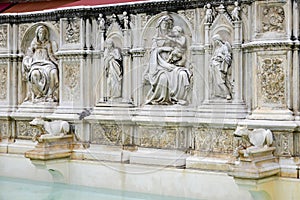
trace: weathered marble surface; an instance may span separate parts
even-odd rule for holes
[[[229,171],[234,162],[233,150],[239,145],[232,134],[238,125],[248,126],[251,130],[259,128],[270,129],[274,136],[274,155],[281,159],[287,175],[295,173],[299,164],[300,146],[299,116],[300,111],[299,22],[299,2],[290,0],[226,2],[222,1],[159,1],[130,5],[106,7],[92,7],[72,10],[68,9],[45,11],[39,13],[0,15],[0,151],[7,153],[21,153],[35,147],[30,138],[39,131],[28,124],[36,117],[44,117],[50,120],[63,120],[74,126],[74,137],[82,147],[73,151],[74,159],[81,158],[93,159],[88,153],[89,147],[104,160],[130,162],[130,153],[122,157],[123,148],[132,150],[145,164],[150,164],[153,157],[145,156],[144,148],[182,152],[187,158],[179,161],[193,168]],[[166,162],[165,155],[159,155],[155,162]],[[210,162],[205,166],[200,159],[204,157]],[[90,112],[83,117],[79,113]],[[294,162],[286,162],[289,157]],[[176,161],[176,154],[171,156]]]

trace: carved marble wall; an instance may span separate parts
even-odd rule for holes
[[[17,16],[14,22],[6,15],[0,15],[0,119],[8,117],[16,127],[16,138],[29,139],[36,132],[26,123],[34,117],[46,116],[50,119],[64,119],[79,126],[77,133],[84,142],[106,145],[135,145],[146,148],[181,149],[193,148],[197,152],[206,152],[230,154],[236,144],[231,133],[239,123],[250,124],[254,127],[269,126],[271,122],[280,121],[269,129],[283,130],[275,134],[278,150],[277,155],[290,155],[299,154],[298,134],[291,134],[297,130],[300,113],[299,20],[299,9],[294,1],[240,1],[236,2],[216,1],[184,1],[147,2],[132,6],[94,7],[71,10],[66,10],[27,14]],[[46,47],[52,46],[53,57],[46,51],[47,56],[42,61],[50,65],[43,69],[39,59],[39,67],[31,65],[24,71],[27,60],[32,64],[32,57],[28,50],[31,46],[42,48],[43,42],[35,43],[36,31],[39,26],[45,26],[48,30]],[[41,72],[51,72],[55,68],[57,77],[51,77],[49,73],[42,77]],[[80,113],[90,109],[89,115],[79,119]],[[55,90],[54,94],[48,94],[42,85]],[[46,99],[51,95],[56,97],[51,101]],[[209,128],[199,128],[204,124],[209,124]]]

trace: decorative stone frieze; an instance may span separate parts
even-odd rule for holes
[[[166,127],[160,128],[155,128],[139,127],[138,129],[139,135],[138,133],[138,138],[136,138],[138,141],[138,145],[142,147],[154,148],[173,149],[186,149],[187,147],[187,130],[183,128],[174,128],[170,127],[170,128]]]
[[[110,124],[96,123],[91,125],[91,142],[94,144],[114,145],[121,145],[130,144],[131,138],[130,140],[131,135],[130,132],[131,128],[129,126],[125,126],[118,124]]]
[[[201,154],[214,153],[228,154],[232,154],[233,150],[237,147],[237,140],[234,139],[233,134],[234,130],[232,130],[228,129],[228,130],[220,128],[221,129],[215,128],[201,128],[197,129],[193,129],[193,137],[194,149]]]
[[[31,139],[36,137],[34,136],[40,135],[42,134],[41,129],[40,129],[36,127],[32,127],[29,123],[29,121],[17,121],[16,124],[17,134],[18,132],[17,138],[20,139]]]

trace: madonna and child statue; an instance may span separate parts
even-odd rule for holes
[[[152,105],[171,105],[175,104],[184,105],[188,105],[187,97],[191,82],[191,72],[186,67],[186,59],[187,43],[183,28],[180,26],[174,26],[174,19],[169,15],[164,15],[157,21],[156,28],[156,33],[152,40],[152,47],[150,53],[149,65],[145,73],[145,80],[149,82],[151,87],[147,95],[145,104]]]

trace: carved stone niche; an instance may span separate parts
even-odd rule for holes
[[[111,16],[107,16],[110,23],[106,31],[106,38],[104,41],[104,33],[100,31],[100,35],[102,43],[100,49],[104,51],[101,55],[101,60],[99,64],[105,66],[100,69],[100,76],[97,76],[97,81],[100,86],[100,94],[98,98],[97,96],[99,102],[98,106],[110,104],[112,106],[121,104],[123,102],[124,92],[125,90],[129,90],[131,88],[125,88],[124,81],[124,77],[126,72],[124,68],[124,59],[123,48],[125,41],[122,28],[117,20],[117,16],[114,14]]]
[[[234,58],[232,50],[232,45],[234,38],[234,33],[232,21],[230,16],[220,7],[216,9],[219,9],[219,13],[210,28],[209,33],[205,33],[211,37],[205,39],[209,41],[211,49],[211,54],[208,63],[207,62],[209,76],[208,80],[209,86],[209,100],[218,101],[228,101],[234,99],[234,86],[233,84],[235,79],[234,74],[234,69],[239,66],[234,66],[234,59],[238,59],[238,57]]]
[[[59,34],[55,28],[51,23],[37,23],[28,28],[24,34],[21,44],[21,50],[24,55],[22,62],[22,66],[20,71],[22,80],[20,80],[22,93],[20,100],[24,103],[22,104],[27,103],[29,105],[34,103],[37,104],[39,103],[51,105],[56,105],[56,102],[58,102],[59,84],[59,80],[58,61],[55,55],[55,53],[58,49]]]
[[[144,70],[143,74],[138,75],[143,77],[143,94],[139,94],[145,97],[143,101],[147,105],[172,105],[176,104],[181,105],[187,105],[191,103],[192,74],[191,67],[191,57],[189,49],[192,41],[192,29],[189,22],[187,22],[186,18],[174,13],[168,13],[164,12],[152,17],[147,23],[142,31],[141,44],[146,50],[144,56],[141,60],[142,67]]]

